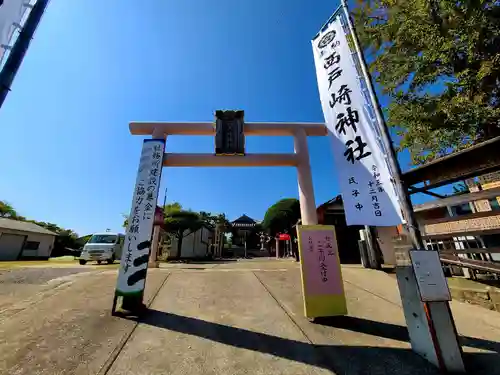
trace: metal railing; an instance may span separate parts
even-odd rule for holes
[[[500,275],[500,263],[493,258],[492,254],[500,254],[500,247],[486,247],[484,241],[480,236],[471,236],[464,233],[462,235],[458,235],[448,239],[428,237],[424,237],[425,244],[428,250],[434,250],[439,251],[441,261],[451,274],[456,274],[457,269],[452,266],[467,270],[464,274],[472,278],[476,278],[478,273],[489,273],[495,275]]]

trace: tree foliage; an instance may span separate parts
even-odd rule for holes
[[[128,226],[128,219],[129,219],[128,215],[124,214],[122,214],[122,216],[124,220],[123,225],[122,223],[122,227],[126,229]]]
[[[300,217],[300,205],[298,200],[294,198],[287,198],[279,201],[267,209],[262,225],[262,226],[269,234],[274,235],[280,232],[284,232],[286,230],[291,233],[293,225],[295,225]]]
[[[227,230],[230,226],[225,214],[217,214],[213,215],[209,212],[201,211],[199,213],[191,210],[184,209],[181,204],[176,202],[166,204],[163,208],[164,214],[164,227],[171,239],[173,238],[177,239],[177,257],[181,258],[182,245],[183,239],[192,233],[198,231],[203,225],[215,228],[216,225],[221,224],[223,228]],[[128,216],[123,213],[124,222],[122,227],[127,228],[128,224]]]
[[[409,149],[414,164],[422,163],[489,138],[500,135],[500,53],[498,47],[500,43],[500,2],[491,0],[471,0],[459,1],[437,0],[358,0],[354,16],[360,40],[371,61],[370,70],[385,94],[390,95],[391,103],[387,111],[388,125],[395,127],[400,139],[400,149]]]
[[[466,194],[470,192],[468,187],[465,182],[461,182],[459,183],[455,183],[457,184],[453,185],[453,190],[452,195],[459,195]]]
[[[0,217],[16,219],[18,216],[18,215],[15,209],[8,203],[4,201],[0,201]]]
[[[215,215],[211,214],[210,212],[200,211],[199,214],[201,220],[209,226],[213,228],[217,227],[215,226],[220,226],[220,227],[223,231],[227,231],[230,230],[230,223],[224,213],[215,214]]]
[[[64,255],[66,249],[77,249],[81,247],[78,241],[78,234],[72,230],[68,229],[62,229],[55,233],[59,234],[56,238],[54,246],[53,255],[54,256],[60,255]]]
[[[198,230],[203,226],[214,228],[218,225],[222,225],[223,230],[229,230],[230,225],[224,213],[212,215],[211,213],[203,211],[197,212],[190,210],[184,210],[180,204],[176,202],[173,203],[168,205],[164,208],[165,218],[165,229],[177,239],[177,257],[178,259],[182,257],[182,246],[183,238]]]
[[[77,238],[78,249],[84,246],[90,239],[92,236],[92,234],[90,234]]]
[[[164,206],[164,213],[166,217],[172,213],[173,213],[181,211],[183,209],[181,204],[177,202],[172,202],[174,203],[169,203]]]

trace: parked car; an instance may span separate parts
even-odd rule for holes
[[[120,259],[121,257],[125,236],[119,233],[111,233],[108,232],[104,233],[99,233],[93,234],[84,246],[79,258],[79,264],[84,265],[89,261],[95,261],[99,264],[104,261],[111,265],[116,259]]]

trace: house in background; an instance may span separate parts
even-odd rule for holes
[[[231,225],[233,234],[232,242],[233,246],[244,247],[246,242],[251,241],[250,237],[253,232],[255,227],[258,223],[257,221],[249,217],[245,214],[244,214],[232,222],[231,221]],[[252,241],[252,245],[254,245],[255,241]],[[247,246],[250,248],[254,246]]]
[[[334,225],[336,234],[340,261],[344,264],[360,264],[361,261],[358,243],[360,239],[360,229],[364,229],[364,226],[360,226],[356,225],[352,226],[347,226],[346,221],[343,203],[341,195],[339,195],[334,198],[324,203],[317,207],[318,224],[325,225]]]
[[[260,236],[258,233],[262,229],[259,221],[257,221],[243,213],[243,215],[231,222],[232,246],[226,254],[237,257],[258,256],[262,256],[264,255],[260,249]]]
[[[29,259],[48,259],[52,252],[57,234],[33,223],[4,218],[0,218],[0,260],[4,261],[8,260]]]
[[[492,198],[444,206],[435,205],[433,200],[423,204],[414,205],[415,216],[428,249],[440,250],[451,249],[462,250],[464,254],[458,254],[459,257],[480,260],[486,260],[500,261],[500,223],[498,219],[500,210],[500,196]],[[360,239],[359,232],[364,230],[364,226],[346,226],[345,215],[341,197],[340,195],[324,203],[317,208],[318,220],[319,224],[330,225],[335,225],[341,263],[358,263],[359,253],[356,240]],[[383,264],[388,265],[396,265],[396,257],[394,243],[394,238],[399,236],[403,232],[402,227],[390,226],[392,227],[375,227],[373,233],[383,257]],[[500,187],[500,171],[465,181],[469,191],[474,192],[496,188]],[[484,250],[480,253],[466,252],[465,250],[478,248],[493,249],[491,254]]]
[[[365,238],[360,235],[364,233],[365,227],[361,225],[357,225],[347,226],[346,221],[343,203],[341,195],[339,195],[334,198],[324,203],[317,208],[318,223],[324,225],[334,225],[338,244],[340,261],[344,264],[361,264],[361,259],[358,241]],[[390,227],[374,227],[374,232],[378,247],[382,255],[384,264],[389,265],[396,265],[396,259],[394,249],[393,238],[399,235],[397,227],[392,226]]]
[[[197,231],[191,233],[182,239],[181,258],[204,258],[210,255],[212,250],[211,247],[215,230],[208,226],[204,226]],[[168,259],[173,259],[177,258],[178,248],[178,241],[174,237],[168,245]]]

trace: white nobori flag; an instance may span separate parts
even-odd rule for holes
[[[382,148],[378,142],[367,109],[369,104],[363,95],[357,70],[339,16],[312,41],[320,98],[326,124],[333,147],[334,160],[348,225],[394,226],[402,223],[402,214]]]
[[[15,25],[21,23],[21,20],[26,9],[25,3],[29,3],[29,0],[4,0],[0,2],[0,46],[8,46],[11,40],[13,34],[16,27]],[[5,47],[0,48],[0,62],[5,52]]]

